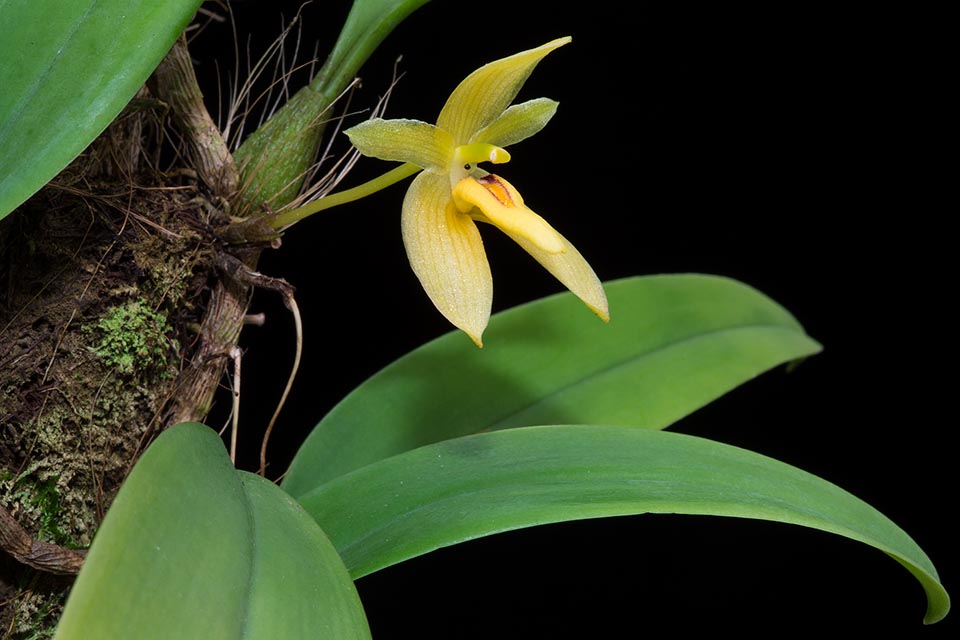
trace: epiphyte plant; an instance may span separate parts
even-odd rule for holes
[[[686,513],[772,520],[820,529],[877,547],[908,569],[927,592],[927,623],[945,617],[950,601],[930,560],[905,532],[863,501],[817,477],[756,453],[663,429],[761,372],[817,354],[821,348],[785,309],[751,287],[723,277],[690,274],[629,278],[602,284],[574,247],[526,205],[513,185],[483,168],[510,160],[506,148],[540,131],[554,114],[555,102],[540,98],[510,106],[535,64],[569,39],[561,38],[480,67],[456,88],[433,125],[413,120],[371,119],[346,133],[360,153],[405,164],[370,182],[305,204],[290,197],[315,151],[302,141],[317,137],[330,105],[386,32],[423,3],[392,0],[357,0],[334,52],[309,84],[245,143],[204,184],[230,205],[203,223],[216,230],[216,243],[197,245],[215,258],[214,313],[184,319],[165,312],[166,285],[142,305],[160,318],[199,326],[180,347],[185,364],[177,381],[160,381],[179,391],[170,403],[129,425],[132,438],[156,439],[138,460],[97,531],[56,632],[58,638],[121,637],[235,638],[369,637],[369,629],[353,580],[433,550],[502,531],[567,520],[646,513]],[[402,357],[356,388],[314,428],[278,484],[236,468],[215,431],[203,425],[210,397],[184,384],[212,366],[214,384],[233,355],[251,286],[271,286],[289,296],[290,290],[255,271],[257,252],[308,215],[355,200],[417,172],[400,209],[403,239],[414,273],[440,312],[478,344],[488,336],[483,352],[455,331]],[[491,316],[492,281],[474,221],[490,223],[509,235],[576,295],[557,295]],[[15,123],[39,85],[25,74],[0,109],[5,143],[22,134]],[[165,16],[149,14],[137,28],[165,24],[157,49],[167,49],[197,7],[195,2]],[[154,56],[136,64],[147,71],[114,96],[113,103],[125,103],[157,62]],[[0,179],[17,185],[10,204],[32,188],[9,170]],[[25,4],[6,16],[24,20],[39,9]],[[612,308],[616,320],[607,326],[584,312],[581,301],[604,320]],[[73,15],[73,32],[82,39],[90,23]],[[104,2],[102,9],[121,17],[131,8]]]

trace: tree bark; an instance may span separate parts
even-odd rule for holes
[[[252,294],[250,287],[219,268],[226,251],[253,270],[264,246],[229,247],[218,232],[231,222],[230,209],[240,183],[232,156],[204,104],[182,36],[139,95],[96,142],[44,189],[0,224],[0,548],[26,570],[0,563],[0,628],[9,630],[7,637],[25,637],[55,625],[70,585],[42,575],[77,573],[88,545],[122,481],[151,440],[162,430],[180,422],[205,420],[241,330]],[[158,164],[171,148],[161,118],[169,111],[180,137],[176,155],[187,161],[161,171]],[[25,579],[23,570],[42,572]]]

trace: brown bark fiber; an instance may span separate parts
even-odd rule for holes
[[[216,268],[226,248],[216,231],[230,221],[227,212],[238,181],[231,156],[204,107],[182,40],[151,80],[152,95],[144,89],[103,135],[46,187],[0,223],[0,548],[0,592],[2,637],[22,638],[56,623],[70,582],[48,575],[76,573],[88,546],[123,479],[151,440],[168,425],[207,417],[232,347],[236,345],[250,298],[251,289]],[[162,138],[162,118],[170,112],[182,138],[174,145]],[[253,247],[232,254],[253,269],[261,249]]]

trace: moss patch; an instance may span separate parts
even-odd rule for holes
[[[84,329],[99,336],[97,342],[92,348],[93,352],[104,359],[107,365],[116,369],[120,374],[129,375],[137,371],[163,371],[168,363],[167,356],[171,349],[168,335],[172,331],[165,314],[151,310],[144,299],[140,298],[121,305],[112,307],[92,326],[88,326]]]

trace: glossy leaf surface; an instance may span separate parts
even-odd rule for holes
[[[112,121],[150,75],[198,9],[201,0],[85,0],[78,2],[55,2],[51,0],[6,0],[0,7],[0,151],[0,219],[9,213],[64,168]]]
[[[661,429],[774,366],[816,353],[820,347],[785,309],[754,289],[733,280],[707,275],[673,275],[630,278],[605,284],[612,316],[609,326],[598,321],[572,294],[559,294],[494,315],[485,335],[485,348],[481,351],[457,331],[424,345],[377,373],[355,390],[319,423],[297,454],[282,487],[296,497],[344,473],[419,446],[482,431],[541,424],[601,423]]]
[[[781,462],[745,450],[688,435],[624,427],[581,425],[521,428],[458,438],[411,451],[356,470],[303,495],[300,501],[328,533],[355,579],[431,550],[502,531],[567,520],[645,513],[670,513],[727,516],[776,521],[819,529],[868,544],[892,556],[920,581],[928,597],[927,623],[941,619],[949,609],[948,597],[929,558],[905,532],[871,506],[829,482]]]
[[[339,556],[317,524],[282,490],[259,477],[235,471],[216,433],[199,423],[173,426],[153,443],[129,476],[106,517],[73,588],[55,637],[61,640],[77,638],[176,638],[180,639],[369,638],[369,633],[359,599]]]

